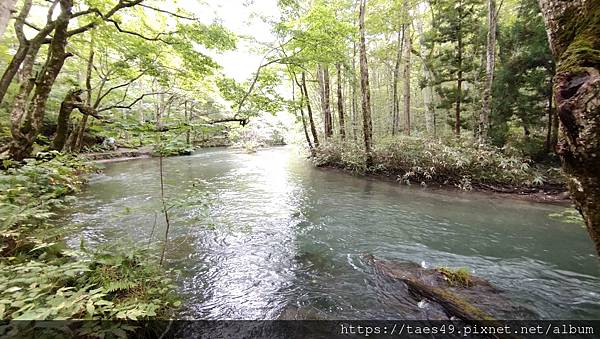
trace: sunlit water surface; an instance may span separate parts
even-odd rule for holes
[[[181,271],[177,280],[185,300],[182,317],[198,319],[276,319],[290,312],[314,319],[410,319],[428,317],[413,301],[399,296],[397,285],[378,277],[363,259],[365,253],[391,260],[425,263],[430,266],[468,267],[473,274],[486,278],[502,290],[514,302],[532,311],[536,319],[600,319],[600,265],[586,232],[581,226],[562,223],[547,216],[563,207],[498,198],[481,194],[434,191],[356,177],[335,171],[316,169],[293,148],[283,147],[246,154],[233,150],[204,150],[192,156],[164,159],[165,186],[172,222],[167,258],[169,266]],[[94,176],[68,218],[82,230],[70,240],[74,246],[82,235],[90,244],[129,239],[146,243],[151,235],[156,242],[164,236],[165,223],[160,213],[160,187],[158,158],[108,164],[102,174]]]

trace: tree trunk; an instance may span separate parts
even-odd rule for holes
[[[372,148],[372,131],[371,108],[370,96],[369,79],[365,32],[365,20],[366,0],[360,0],[359,24],[360,38],[360,42],[359,46],[360,52],[361,91],[362,97],[363,128],[364,132],[364,141],[366,156],[366,164],[367,168],[372,167],[373,163]]]
[[[53,37],[48,50],[48,57],[38,77],[35,82],[35,88],[33,96],[30,101],[28,108],[21,125],[17,128],[19,132],[13,135],[13,140],[10,145],[9,150],[12,159],[20,161],[31,154],[34,141],[37,136],[42,123],[48,98],[53,85],[64,64],[64,62],[67,57],[66,49],[67,41],[67,31],[73,4],[72,0],[60,0],[61,12],[55,22],[55,28]]]
[[[432,79],[431,72],[427,63],[427,57],[425,52],[426,46],[425,36],[423,30],[423,24],[422,19],[416,19],[416,29],[419,36],[420,54],[422,62],[422,74],[425,81],[425,85],[422,89],[426,130],[429,135],[435,135],[435,119],[433,107],[433,89],[431,85]]]
[[[457,35],[457,56],[456,54],[457,62],[457,70],[458,68],[457,77],[457,83],[455,105],[455,126],[454,131],[456,136],[460,136],[461,130],[461,114],[462,92],[463,72],[462,68],[463,58],[463,48],[462,33],[460,23],[459,25]]]
[[[353,139],[355,142],[358,140],[357,115],[358,112],[357,97],[356,65],[356,44],[357,43],[353,42],[353,56],[352,63],[353,71],[351,83],[352,99],[351,106],[352,104],[352,121]]]
[[[14,11],[15,3],[16,5],[16,0],[2,0],[2,2],[0,2],[0,39],[4,35],[6,28],[12,12]]]
[[[342,67],[339,62],[337,65],[337,101],[339,120],[339,127],[341,140],[345,140],[346,134],[345,127],[344,104],[342,88],[343,79],[342,76]]]
[[[539,0],[547,30],[551,49],[557,62],[557,71],[554,83],[554,92],[558,114],[561,124],[561,139],[557,149],[567,176],[570,190],[578,208],[584,219],[599,256],[600,253],[600,103],[600,0]]]
[[[94,59],[95,55],[94,44],[94,39],[93,34],[91,36],[89,53],[86,74],[86,104],[92,106],[92,87],[91,82]],[[72,133],[76,133],[71,148],[71,150],[78,153],[82,151],[84,134],[87,126],[88,116],[84,115],[81,120],[77,130]],[[99,105],[99,100],[93,107],[97,109]],[[100,93],[99,91],[98,97],[100,97]]]
[[[82,91],[70,90],[66,95],[60,107],[57,123],[57,129],[52,145],[52,149],[58,151],[62,151],[65,146],[67,138],[69,131],[69,127],[70,117],[72,112],[75,108],[75,102],[80,101],[79,95]]]
[[[296,98],[295,93],[295,85],[298,84],[300,88],[300,97],[301,95],[299,108],[303,129],[304,133],[309,149],[311,153],[311,157],[315,155],[314,148],[308,130],[308,128],[304,112],[304,101],[305,103],[304,92],[302,87],[295,74],[294,73],[292,84],[292,91],[293,101],[295,102]]]
[[[327,139],[333,135],[332,118],[330,104],[330,80],[328,66],[326,65],[318,65],[318,77],[320,88],[321,106],[324,118],[324,134]]]
[[[403,53],[404,43],[405,25],[402,25],[402,28],[398,31],[397,44],[397,50],[393,76],[392,101],[392,136],[399,130],[399,107],[398,84],[399,80],[400,68]]]
[[[488,0],[488,30],[486,56],[486,73],[484,87],[483,97],[482,99],[483,103],[479,118],[479,139],[480,143],[487,143],[488,139],[489,117],[491,112],[492,98],[492,90],[494,75],[496,40],[496,21],[497,17],[496,12],[496,5],[495,0]]]
[[[5,95],[11,83],[28,54],[33,55],[34,59],[42,43],[41,40],[37,46],[32,46],[32,42],[37,43],[38,41],[34,39],[32,41],[28,41],[25,36],[23,29],[24,28],[25,20],[29,13],[32,6],[32,0],[26,0],[14,24],[17,38],[19,42],[19,47],[2,75],[0,79],[0,103],[2,103]]]
[[[555,133],[554,132],[555,128],[558,130],[558,124],[555,127],[555,123],[558,123],[558,120],[556,116],[554,108],[553,82],[551,79],[550,84],[548,96],[548,109],[547,113],[548,117],[548,120],[545,150],[547,154],[553,151],[556,147],[557,141],[554,137]]]
[[[302,85],[301,90],[303,90],[303,94],[306,101],[307,110],[308,114],[311,132],[312,133],[315,147],[319,147],[319,143],[318,138],[316,127],[314,122],[312,109],[310,104],[310,100],[306,83],[306,76],[304,71],[302,74]]]
[[[410,135],[411,133],[410,101],[411,95],[410,93],[411,89],[410,83],[411,57],[411,47],[410,26],[406,24],[406,28],[404,34],[404,58],[403,81],[404,85],[403,89],[404,93],[404,101],[403,105],[404,115],[404,131],[406,135]],[[407,11],[408,14],[408,8]]]

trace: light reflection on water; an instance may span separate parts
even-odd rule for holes
[[[207,319],[275,319],[283,314],[300,313],[302,317],[319,319],[396,318],[421,318],[425,316],[413,301],[399,297],[399,286],[376,276],[361,258],[366,253],[391,260],[425,262],[433,266],[467,267],[504,290],[510,299],[531,310],[540,318],[599,318],[600,265],[584,229],[550,219],[546,216],[562,207],[493,198],[481,194],[440,192],[411,188],[313,168],[292,149],[286,147],[245,154],[230,150],[207,150],[190,157],[164,159],[167,195],[171,201],[197,196],[202,198],[172,211],[172,231],[168,255],[169,265],[182,271],[178,279],[185,301],[184,317]],[[164,233],[164,223],[159,212],[158,162],[155,158],[108,165],[104,174],[95,177],[74,208],[71,220],[81,227],[83,236],[90,242],[105,242],[126,237],[147,242],[156,220],[155,238]]]

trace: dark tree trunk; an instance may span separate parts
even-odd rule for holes
[[[398,31],[397,44],[397,50],[393,76],[392,97],[392,136],[399,130],[399,104],[398,85],[400,73],[400,68],[402,59],[404,43],[405,25],[402,25],[402,28]]]
[[[19,161],[27,157],[31,154],[33,144],[41,126],[48,98],[53,85],[64,64],[64,62],[67,57],[66,49],[68,33],[67,31],[69,22],[71,18],[73,4],[72,0],[60,0],[61,13],[55,21],[55,28],[53,37],[48,50],[48,57],[38,77],[35,82],[35,89],[21,124],[17,129],[18,133],[13,135],[13,140],[10,145],[9,152],[12,159]]]
[[[548,33],[551,48],[557,62],[557,70],[554,82],[554,92],[558,114],[561,124],[561,139],[557,147],[573,198],[584,219],[597,251],[600,255],[600,75],[600,0],[539,0]]]
[[[342,69],[341,64],[337,63],[337,104],[338,108],[339,120],[340,128],[339,126],[341,140],[345,140],[346,134],[345,127],[344,104],[342,88],[343,79],[342,78]]]
[[[547,130],[545,150],[547,154],[551,152],[556,148],[557,140],[553,138],[555,126],[555,122],[558,123],[557,117],[555,117],[554,102],[554,98],[552,89],[553,87],[553,82],[551,79],[550,84],[550,89],[548,95],[548,112],[547,110],[548,119]],[[557,124],[556,128],[559,126]]]
[[[302,74],[302,85],[301,90],[303,91],[303,95],[305,99],[309,120],[311,132],[312,133],[315,147],[319,147],[319,143],[318,138],[316,127],[314,122],[312,108],[310,104],[310,99],[308,95],[308,91],[306,83],[306,76],[304,71]]]
[[[298,80],[295,74],[293,75],[292,90],[293,100],[296,101],[295,90],[295,85],[298,85],[300,89],[301,94],[299,109],[304,133],[309,149],[311,153],[311,157],[315,155],[314,147],[310,137],[306,120],[304,112],[304,105],[305,101],[304,94],[301,83]]]
[[[368,66],[366,46],[365,29],[365,20],[366,0],[360,0],[359,26],[360,36],[360,60],[361,82],[362,104],[363,121],[364,141],[366,156],[366,165],[368,168],[373,166],[372,143],[372,130],[371,109]]]
[[[67,138],[69,131],[69,127],[70,117],[72,112],[75,108],[75,102],[80,101],[79,94],[82,92],[73,90],[68,92],[61,104],[58,117],[57,124],[57,129],[52,145],[52,149],[58,151],[62,151],[65,146]]]

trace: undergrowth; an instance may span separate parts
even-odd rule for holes
[[[316,151],[314,161],[317,166],[330,166],[342,168],[357,173],[381,174],[397,178],[398,181],[407,184],[419,184],[424,186],[429,184],[452,185],[464,190],[471,190],[474,186],[485,185],[514,186],[534,188],[544,186],[563,187],[563,180],[559,170],[554,168],[542,168],[508,148],[502,149],[491,146],[480,145],[469,139],[459,139],[445,142],[414,137],[399,137],[380,141],[373,148],[372,153],[374,166],[366,168],[365,151],[361,146],[351,142],[328,142],[321,145]]]
[[[4,163],[5,170],[0,175],[0,320],[64,320],[68,319],[113,320],[169,319],[180,304],[168,272],[161,268],[151,252],[131,246],[114,246],[107,248],[86,249],[83,242],[78,250],[69,249],[62,239],[68,229],[56,226],[55,213],[75,198],[69,195],[77,192],[85,182],[86,175],[95,170],[77,157],[48,152],[37,159],[30,159],[24,164]],[[97,336],[107,329],[117,336],[131,330],[132,326],[109,327],[98,324],[98,328],[86,328]]]

